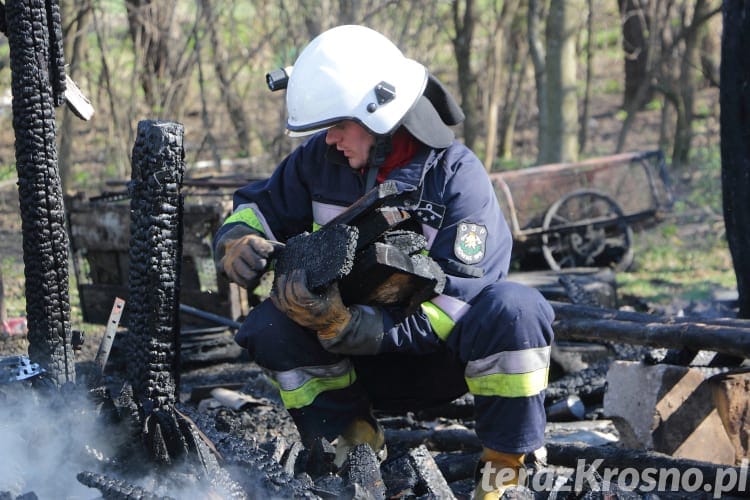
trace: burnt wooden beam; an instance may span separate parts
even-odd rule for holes
[[[472,452],[458,451],[454,452],[438,453],[434,458],[436,464],[440,470],[443,476],[449,483],[465,479],[473,479],[475,469],[481,456],[481,452]]]
[[[161,464],[171,464],[195,451],[195,444],[189,424],[173,410],[179,392],[180,344],[179,300],[183,198],[181,194],[181,183],[184,170],[183,125],[172,122],[144,120],[138,123],[138,133],[132,155],[131,211],[129,265],[129,315],[127,326],[131,333],[127,349],[127,373],[134,390],[134,398],[140,409],[143,443],[151,457]]]
[[[127,326],[133,336],[128,366],[128,374],[139,400],[150,400],[150,408],[158,408],[173,404],[177,399],[179,359],[179,263],[181,259],[181,217],[182,213],[181,180],[184,171],[183,126],[176,123],[145,120],[138,123],[138,133],[133,150],[132,167],[129,269],[129,314]]]
[[[62,189],[57,160],[55,110],[64,100],[65,80],[60,13],[58,1],[6,1],[3,19],[8,38],[10,57],[13,121],[15,141],[19,199],[22,223],[26,304],[28,323],[29,357],[46,371],[44,379],[56,386],[75,382],[75,364],[70,316],[68,264],[68,238],[65,223]]]
[[[728,318],[699,320],[687,318],[661,317],[654,315],[557,302],[552,302],[556,317],[553,328],[558,339],[580,340],[602,342],[628,343],[655,347],[676,348],[686,347],[695,350],[706,350],[743,358],[750,357],[750,320],[738,320]]]
[[[386,201],[391,200],[398,195],[398,188],[394,181],[386,181],[373,188],[328,223],[332,225],[338,224],[357,225],[360,218],[373,210],[385,205]]]
[[[419,485],[424,492],[418,491],[429,498],[455,499],[454,495],[434,458],[423,444],[420,446],[410,451],[408,455],[411,462],[417,473],[419,480]]]
[[[699,471],[702,475],[704,485],[716,486],[718,479],[728,479],[728,474],[735,478],[732,485],[726,484],[728,489],[724,494],[739,494],[745,497],[748,493],[748,472],[747,467],[735,467],[694,460],[673,457],[669,455],[651,451],[644,451],[605,445],[601,446],[593,446],[582,443],[546,443],[547,461],[550,464],[574,468],[579,468],[584,464],[591,464],[595,462],[598,466],[612,469],[616,468],[621,471],[626,468],[631,468],[638,471],[651,470],[675,470],[681,473]]]
[[[84,471],[77,474],[77,480],[85,486],[99,490],[103,498],[136,498],[140,500],[168,500],[172,497],[158,495],[142,487],[123,479],[113,478],[101,473],[89,471]]]
[[[469,429],[455,428],[450,429],[385,429],[385,440],[388,447],[395,447],[401,449],[410,448],[415,448],[423,444],[430,450],[445,452],[454,451],[480,451],[482,448],[481,442],[474,431]]]

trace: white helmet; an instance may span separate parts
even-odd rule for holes
[[[297,58],[288,81],[286,98],[288,115],[287,128],[290,136],[304,136],[329,127],[343,119],[355,120],[377,136],[392,133],[407,113],[415,104],[424,91],[428,75],[427,69],[421,64],[407,57],[388,39],[372,29],[355,25],[344,25],[327,30],[311,41]]]

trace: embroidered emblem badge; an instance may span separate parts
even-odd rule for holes
[[[467,264],[475,264],[481,261],[485,254],[485,246],[487,234],[487,230],[485,226],[468,222],[464,222],[459,224],[454,245],[454,253],[458,259]]]
[[[420,221],[421,222],[436,229],[441,227],[445,211],[445,207],[436,203],[424,201],[421,201],[418,206],[414,207],[415,214]]]

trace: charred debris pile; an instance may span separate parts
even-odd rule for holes
[[[405,414],[376,413],[386,432],[387,458],[382,464],[368,446],[354,448],[340,469],[333,464],[334,445],[321,438],[309,450],[303,447],[264,372],[245,360],[189,370],[181,363],[180,286],[184,159],[181,124],[142,120],[133,150],[131,183],[128,325],[124,370],[107,370],[107,356],[123,304],[115,302],[97,359],[91,364],[75,363],[75,351],[84,339],[70,327],[67,232],[55,148],[55,107],[66,103],[85,119],[85,106],[64,74],[59,4],[54,0],[29,2],[13,0],[0,5],[0,28],[9,38],[27,300],[29,356],[13,356],[0,359],[0,499],[93,497],[116,499],[203,498],[468,498],[473,487],[480,445],[473,430],[473,402],[469,395],[439,408]],[[735,463],[746,454],[745,421],[734,409],[747,398],[741,367],[750,348],[747,323],[735,320],[694,322],[595,307],[585,285],[570,276],[560,279],[569,302],[555,302],[557,343],[547,400],[549,443],[529,461],[531,487],[514,491],[515,498],[634,498],[649,495],[642,484],[628,482],[631,492],[580,463],[626,468],[660,467],[698,470],[707,484],[718,479],[720,464],[664,452],[683,449],[670,426],[646,429],[651,451],[640,451],[635,417],[614,429],[602,417],[614,385],[609,377],[616,363],[684,368],[678,375],[662,370],[662,380],[680,380],[670,387],[684,387],[685,374],[705,351],[714,354],[701,368],[714,382],[715,405],[734,451]],[[382,184],[320,232],[290,241],[279,256],[279,266],[303,266],[321,287],[331,280],[341,280],[342,292],[353,300],[378,301],[412,307],[443,288],[444,278],[438,266],[420,253],[425,243],[410,225],[408,213],[395,207],[393,186]],[[322,274],[310,246],[327,237],[335,240],[339,266]],[[648,393],[635,376],[623,369],[617,385]],[[598,437],[596,441],[561,436],[560,420],[581,435]],[[698,407],[694,397],[671,403],[691,402],[684,412],[674,412],[682,421]],[[737,481],[726,493],[746,493],[746,484]],[[671,491],[658,498],[686,498],[685,491]],[[742,470],[724,461],[723,465],[742,478]]]
[[[133,151],[133,173],[129,187],[131,206],[128,340],[121,369],[106,369],[107,334],[94,363],[77,365],[78,380],[59,383],[61,365],[16,358],[4,367],[11,383],[0,386],[5,408],[29,408],[18,433],[30,436],[23,450],[29,467],[9,469],[0,491],[7,498],[46,498],[45,482],[76,478],[66,491],[97,490],[101,498],[469,498],[476,478],[475,467],[481,447],[473,430],[473,399],[468,395],[443,406],[405,414],[375,413],[386,431],[387,458],[383,463],[367,445],[355,448],[340,468],[334,464],[334,444],[320,438],[309,450],[303,446],[269,379],[258,367],[244,359],[214,365],[184,366],[180,359],[179,287],[183,201],[179,191],[184,171],[181,124],[142,120]],[[716,463],[670,456],[666,453],[624,446],[605,411],[609,372],[615,362],[686,367],[709,349],[717,360],[704,364],[708,374],[726,374],[730,360],[737,366],[748,347],[747,325],[736,319],[700,323],[599,307],[587,284],[570,275],[560,275],[559,283],[569,301],[552,301],[557,314],[555,326],[558,337],[547,399],[549,443],[529,460],[530,487],[514,491],[515,498],[640,498],[650,494],[628,481],[628,490],[589,467],[697,469],[706,482],[714,481],[721,470]],[[325,229],[290,240],[277,256],[280,267],[304,267],[320,287],[335,279],[348,284],[341,289],[361,300],[399,301],[402,295],[382,292],[410,287],[411,295],[428,296],[441,290],[444,278],[437,266],[420,256],[424,241],[408,227],[408,214],[389,205],[396,192],[387,182],[367,195]],[[43,470],[37,456],[64,457],[67,467]],[[336,256],[336,268],[319,268],[321,254]],[[686,498],[686,491],[673,491],[658,498]],[[312,249],[328,243],[336,246],[323,253]],[[112,318],[118,318],[122,304],[114,304]],[[39,435],[55,435],[46,442],[35,441]]]

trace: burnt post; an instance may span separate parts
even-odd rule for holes
[[[65,224],[62,189],[57,162],[55,108],[64,102],[65,80],[60,9],[57,0],[8,0],[0,17],[9,42],[13,100],[12,104],[20,207],[22,226],[26,286],[25,291],[29,333],[29,358],[46,370],[48,379],[57,386],[75,382],[75,366],[70,319],[68,260],[68,237]]]
[[[183,125],[172,122],[144,120],[138,123],[137,136],[132,154],[130,251],[129,249],[129,318],[128,325],[133,343],[129,346],[127,373],[144,418],[145,441],[156,460],[167,464],[173,457],[187,452],[187,446],[177,429],[173,406],[177,399],[179,380],[179,281],[182,252],[181,242],[183,201],[181,187],[184,172]]]

